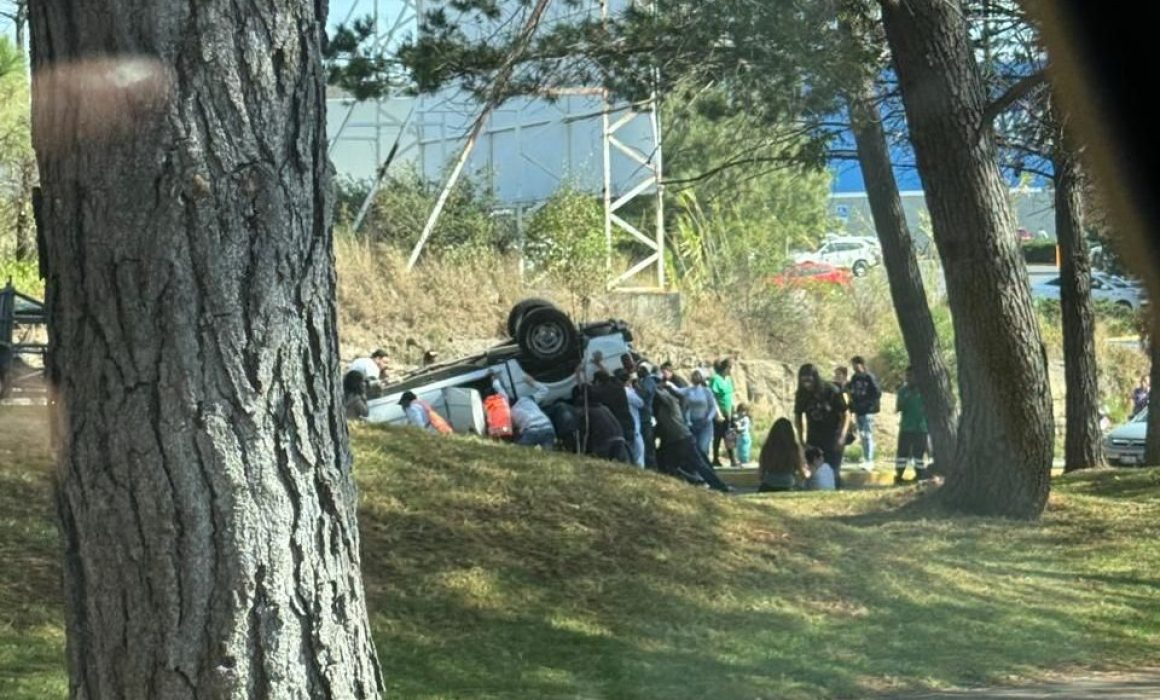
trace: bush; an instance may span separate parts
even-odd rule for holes
[[[524,254],[533,271],[554,282],[572,296],[575,315],[585,315],[593,294],[605,289],[608,272],[608,256],[604,225],[603,206],[596,199],[570,187],[564,187],[536,212],[527,229]]]
[[[1054,265],[1056,262],[1056,241],[1033,241],[1022,244],[1021,247],[1025,260],[1029,264]]]
[[[44,292],[44,284],[39,275],[39,266],[37,260],[25,261],[18,261],[10,259],[0,259],[0,288],[6,287],[10,279],[17,290],[25,294],[43,300]]]
[[[518,244],[518,232],[502,218],[494,215],[499,203],[487,186],[463,177],[453,190],[444,207],[436,227],[427,243],[427,250],[433,252],[489,249],[502,253],[511,252]],[[411,169],[386,177],[357,236],[366,240],[388,244],[409,252],[418,241],[439,196],[439,186],[425,182],[417,171]],[[336,181],[337,220],[340,225],[352,223],[369,190],[370,183],[347,179]]]

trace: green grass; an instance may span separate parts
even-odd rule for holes
[[[870,693],[1001,681],[1069,668],[1114,668],[1154,662],[1160,641],[1160,550],[1160,470],[1121,470],[1071,476],[1059,480],[1048,511],[1040,524],[948,516],[932,511],[909,490],[732,498],[697,490],[658,476],[481,443],[368,428],[355,431],[364,568],[376,639],[393,698],[776,698],[861,697]],[[0,449],[0,698],[44,698],[64,694],[63,652],[47,459],[42,452],[13,461]]]

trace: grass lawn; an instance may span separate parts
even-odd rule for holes
[[[1155,661],[1160,643],[1160,470],[1121,470],[1058,478],[1048,513],[1039,524],[944,516],[918,503],[912,490],[725,497],[638,472],[464,440],[366,428],[355,431],[363,558],[373,624],[393,698],[789,698],[844,697],[1029,677],[1052,669],[1129,667]],[[44,698],[64,695],[63,642],[47,451],[28,415],[8,410],[0,419],[0,698]]]

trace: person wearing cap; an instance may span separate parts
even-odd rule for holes
[[[529,376],[525,376],[524,381],[533,391],[529,394],[525,394],[511,404],[511,414],[512,424],[517,433],[516,444],[531,447],[538,446],[547,451],[555,449],[556,433],[552,422],[538,404],[547,398],[550,389]],[[493,371],[492,378],[492,387],[496,394],[503,396],[510,402],[511,398],[500,381],[497,373]]]
[[[353,361],[349,367],[349,371],[357,371],[363,374],[367,381],[378,381],[385,378],[385,373],[389,360],[388,352],[380,348],[375,350],[369,357],[361,357]]]
[[[407,424],[419,428],[430,431],[435,431],[427,411],[417,399],[417,397],[412,391],[405,391],[400,399],[399,405],[403,407],[405,414]]]

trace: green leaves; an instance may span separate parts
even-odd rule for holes
[[[567,290],[583,306],[595,292],[604,290],[608,278],[606,242],[602,204],[596,199],[569,186],[564,186],[536,212],[527,229],[524,247],[525,258],[536,273],[543,274]]]

